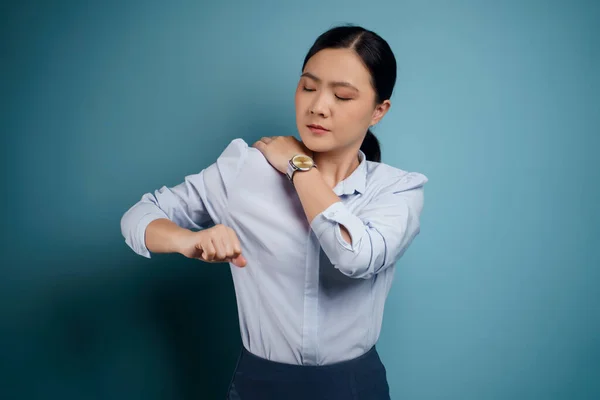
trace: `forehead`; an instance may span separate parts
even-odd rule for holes
[[[309,59],[305,67],[304,72],[309,72],[316,76],[325,82],[332,81],[345,81],[357,86],[370,86],[371,77],[369,72],[358,55],[353,50],[347,49],[325,49],[318,52]]]

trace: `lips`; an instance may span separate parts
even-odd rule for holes
[[[319,125],[315,124],[311,124],[307,125],[307,127],[312,129],[324,131],[329,131],[329,129],[327,129]]]

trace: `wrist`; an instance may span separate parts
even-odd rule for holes
[[[172,236],[172,244],[173,252],[181,254],[184,254],[189,247],[189,243],[196,241],[196,235],[199,233],[188,229],[183,228],[179,228]]]
[[[315,168],[311,168],[310,170],[306,171],[297,171],[293,174],[292,178],[292,182],[295,187],[299,182],[300,182],[306,179],[307,181],[313,178],[320,172]]]

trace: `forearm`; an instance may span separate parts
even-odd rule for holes
[[[192,233],[192,231],[180,227],[175,223],[170,220],[165,218],[157,219],[149,223],[145,232],[145,244],[149,251],[153,253],[179,253],[181,250],[182,239]]]
[[[339,197],[335,193],[324,181],[318,169],[312,168],[311,170],[303,172],[296,172],[293,178],[293,182],[308,220],[310,224],[316,216],[333,204],[340,201]],[[348,243],[351,243],[351,238],[345,227],[341,224],[340,228],[342,236]]]

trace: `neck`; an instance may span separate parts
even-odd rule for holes
[[[328,152],[315,152],[313,158],[322,177],[327,184],[332,188],[352,174],[353,171],[359,166],[360,162],[357,149],[337,152],[332,151]]]

